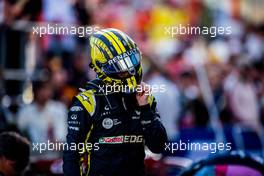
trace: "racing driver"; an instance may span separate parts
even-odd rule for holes
[[[160,120],[160,117],[156,109],[156,102],[154,98],[150,93],[150,90],[142,80],[141,53],[135,42],[126,34],[116,29],[109,28],[98,30],[90,36],[90,41],[91,61],[90,66],[97,74],[97,78],[87,83],[80,93],[74,98],[68,114],[68,127],[67,142],[68,146],[75,144],[84,144],[79,146],[86,146],[81,150],[73,150],[69,148],[65,150],[63,158],[64,162],[63,168],[65,176],[77,176],[81,175],[96,176],[141,176],[145,175],[144,165],[145,147],[154,153],[161,153],[167,140],[166,132]],[[109,92],[111,86],[116,88]]]

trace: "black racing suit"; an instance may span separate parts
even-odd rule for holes
[[[156,103],[153,96],[149,96],[149,104],[142,106],[137,105],[135,94],[114,93],[105,95],[100,91],[98,91],[98,86],[102,83],[97,80],[93,80],[85,91],[74,98],[68,116],[68,128],[67,141],[68,145],[85,143],[87,149],[83,155],[83,151],[69,149],[64,151],[64,163],[63,167],[65,176],[75,176],[84,175],[83,172],[90,176],[141,176],[145,175],[144,167],[145,145],[154,153],[161,153],[164,149],[164,145],[167,140],[167,137],[165,129],[160,121],[160,117],[156,110]]]

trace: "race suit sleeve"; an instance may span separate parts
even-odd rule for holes
[[[165,142],[167,142],[167,136],[166,131],[160,120],[160,117],[156,109],[156,102],[153,96],[152,95],[152,100],[149,101],[149,104],[142,106],[140,106],[141,116],[141,122],[143,129],[143,133],[146,145],[153,153],[162,153],[164,150]]]
[[[91,119],[89,114],[83,106],[78,99],[74,98],[72,105],[68,113],[68,131],[67,138],[66,136],[68,146],[75,145],[77,146],[80,143],[84,143],[86,138],[86,134],[88,133],[91,128]],[[81,172],[80,159],[80,152],[76,146],[77,150],[72,150],[75,148],[69,148],[64,150],[63,155],[63,167],[64,175],[67,176],[77,176],[81,175],[80,170]]]

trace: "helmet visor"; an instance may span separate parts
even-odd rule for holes
[[[141,53],[136,49],[132,50],[131,50],[115,57],[110,60],[105,64],[102,67],[103,72],[108,75],[119,74],[117,73],[127,72],[133,75],[135,74],[136,68],[140,63],[141,57]]]

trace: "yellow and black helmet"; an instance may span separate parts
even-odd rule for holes
[[[142,76],[141,57],[141,53],[135,42],[126,34],[119,30],[111,28],[102,29],[92,34],[90,38],[91,62],[90,66],[97,74],[100,79],[107,84],[112,84],[124,86],[128,87],[130,90],[134,88],[141,83]]]

